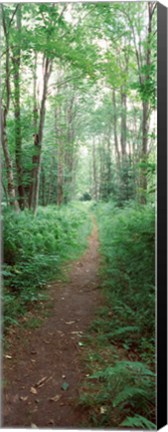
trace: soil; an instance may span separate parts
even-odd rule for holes
[[[83,352],[88,349],[84,342],[84,335],[94,317],[95,312],[102,301],[99,286],[98,271],[99,267],[98,238],[97,229],[95,225],[89,240],[88,249],[80,259],[73,263],[68,276],[68,282],[57,281],[50,285],[50,300],[52,304],[48,317],[43,319],[39,328],[27,328],[21,326],[12,330],[8,336],[8,348],[4,355],[3,369],[4,391],[2,408],[3,416],[3,427],[23,427],[68,428],[80,428],[87,424],[88,418],[86,410],[79,405],[79,391],[86,374],[86,366],[83,360]],[[40,319],[40,312],[36,311],[35,318]]]

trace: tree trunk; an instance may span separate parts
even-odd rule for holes
[[[34,55],[35,55],[34,59],[34,63],[33,80],[33,118],[34,134],[38,133],[37,132],[38,120],[38,115],[37,98],[37,54],[35,51]]]
[[[113,88],[112,95],[113,108],[114,112],[113,119],[114,135],[114,141],[116,154],[117,164],[119,168],[120,162],[120,156],[118,140],[117,129],[117,113],[116,100],[115,91]]]
[[[148,121],[148,112],[149,106],[148,102],[144,101],[143,100],[142,107],[143,114],[142,129],[142,150],[141,161],[142,165],[140,175],[140,201],[142,204],[146,204],[146,200],[147,182],[147,170],[146,166],[147,160],[148,155],[147,155],[148,135],[148,126],[149,128]]]
[[[63,202],[63,156],[62,147],[59,143],[58,156],[58,166],[57,183],[57,205],[60,206]]]
[[[41,169],[42,183],[42,195],[41,193],[42,205],[45,206],[46,204],[45,194],[46,184],[45,171],[43,167],[43,165]]]
[[[8,196],[7,190],[3,180],[1,175],[1,180],[3,191],[4,189],[4,193],[6,200],[7,205],[9,205]],[[3,192],[2,194],[2,201],[3,199]]]
[[[64,162],[66,173],[65,177],[64,178],[64,201],[66,198],[66,202],[67,202],[72,198],[73,192],[72,182],[73,180],[74,158],[75,154],[74,143],[74,122],[73,124],[75,114],[74,113],[74,103],[75,97],[73,93],[67,105],[67,113],[66,117],[67,125],[67,144],[63,147],[65,148],[64,157]]]
[[[51,204],[53,201],[52,202],[53,186],[54,180],[53,176],[54,166],[55,160],[54,155],[52,158],[51,156],[50,166],[50,170],[49,181],[47,199],[47,204]]]
[[[107,138],[107,192],[108,196],[110,196],[111,190],[112,174],[112,168],[111,151],[111,142],[110,140],[111,132],[109,129],[109,134]]]
[[[126,131],[127,133],[126,119],[127,101],[127,97],[123,89],[121,89],[121,111],[122,109],[121,116],[121,144],[122,158],[124,159],[126,155]]]
[[[40,109],[40,113],[38,131],[34,138],[34,147],[35,153],[32,160],[33,166],[32,177],[32,181],[30,189],[30,199],[29,197],[30,206],[36,216],[36,214],[38,205],[39,195],[40,176],[41,164],[42,141],[43,136],[43,132],[45,117],[45,108],[47,95],[48,83],[51,72],[51,62],[48,58],[44,58],[43,65],[44,69],[43,84],[43,89],[41,105]]]
[[[33,114],[34,140],[34,153],[32,157],[32,167],[30,184],[29,193],[29,208],[33,210],[34,196],[34,186],[36,175],[36,169],[38,161],[37,158],[38,151],[37,147],[38,145],[37,140],[38,140],[37,136],[38,120],[37,98],[37,54],[35,51],[34,56],[35,54],[34,59],[33,78]]]
[[[24,210],[25,202],[24,198],[25,194],[23,183],[23,179],[22,156],[22,147],[21,124],[20,101],[20,63],[21,51],[19,43],[17,45],[13,50],[13,57],[12,57],[14,72],[14,105],[15,127],[15,155],[17,175],[18,189],[18,194],[19,198],[18,199],[20,208]],[[18,37],[18,41],[21,37],[21,5],[18,5],[16,16],[16,25]]]
[[[142,146],[141,161],[143,166],[142,166],[140,174],[140,201],[142,204],[146,204],[147,184],[147,166],[146,168],[148,153],[148,140],[149,118],[149,102],[145,99],[147,98],[143,98],[142,105]],[[149,73],[149,69],[151,62],[151,41],[152,23],[153,7],[152,3],[148,2],[147,7],[148,5],[148,31],[147,40],[148,42],[146,54],[146,60],[147,72],[144,78],[144,83],[148,81],[150,78]]]
[[[14,207],[17,213],[18,211],[19,213],[19,206],[18,202],[16,198],[16,194],[14,181],[13,166],[12,161],[9,150],[6,132],[6,120],[4,112],[2,110],[2,106],[1,109],[1,139],[4,156],[6,168],[7,179],[7,183],[8,199],[10,206]]]
[[[97,173],[96,156],[96,146],[94,138],[93,140],[92,147],[92,151],[93,167],[93,186],[94,184],[93,189],[93,197],[97,202],[98,196],[98,188],[97,177]]]
[[[7,184],[9,203],[18,213],[19,211],[19,206],[18,202],[16,198],[16,194],[14,180],[13,167],[9,149],[8,145],[7,132],[6,134],[7,119],[10,103],[10,97],[11,93],[10,84],[10,76],[9,53],[9,32],[7,28],[4,9],[4,7],[1,3],[2,21],[5,39],[6,49],[5,67],[6,79],[6,99],[4,103],[4,108],[2,108],[2,102],[1,100],[0,109],[1,134],[1,139],[4,156],[6,168],[7,178]]]

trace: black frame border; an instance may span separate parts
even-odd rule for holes
[[[167,13],[168,9],[160,3],[157,3],[157,32],[158,36],[157,51],[157,137],[157,428],[159,429],[167,424],[167,113],[167,76],[168,72],[167,49],[168,42],[167,37],[168,33],[167,18],[168,14]]]

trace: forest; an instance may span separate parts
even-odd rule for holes
[[[4,426],[90,427],[148,429],[156,429],[155,316],[155,257],[157,125],[157,2],[141,2],[113,2],[1,3],[1,95],[1,148],[2,170],[1,176],[3,257],[2,268],[2,300],[4,361]],[[67,374],[61,372],[64,381],[60,388],[62,393],[46,400],[44,394],[38,397],[37,392],[51,391],[55,385],[40,376],[48,373],[32,359],[34,379],[40,377],[37,386],[31,385],[31,372],[21,386],[18,368],[28,369],[29,358],[36,340],[40,350],[40,337],[46,330],[46,338],[51,336],[53,327],[65,335],[57,344],[57,338],[53,339],[48,369],[53,369],[54,348],[56,352],[55,363],[67,365]],[[71,356],[80,373],[71,384],[73,373],[68,369]],[[67,332],[51,317],[58,318],[61,298],[67,302],[64,310],[60,305],[60,323],[63,318]],[[74,355],[68,332],[71,326],[71,336],[78,349]],[[69,342],[69,357],[67,361],[61,353]],[[81,318],[81,332],[75,323]],[[81,305],[76,301],[81,291]],[[46,355],[49,344],[41,356]],[[18,416],[23,408],[23,416]],[[62,418],[58,413],[62,408]]]

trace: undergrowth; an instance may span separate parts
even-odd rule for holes
[[[153,206],[130,205],[122,209],[115,207],[112,203],[96,205],[95,210],[99,227],[100,245],[102,260],[101,274],[102,286],[105,296],[105,304],[98,312],[96,319],[91,325],[88,342],[91,352],[87,360],[89,375],[81,390],[81,404],[88,408],[90,413],[90,419],[92,426],[121,427],[144,429],[155,429],[155,396],[156,392],[155,381],[155,216]]]
[[[60,276],[61,264],[67,260],[74,259],[83,252],[87,244],[87,238],[91,229],[91,220],[88,214],[88,210],[86,205],[81,203],[72,203],[67,206],[63,206],[59,208],[56,206],[40,207],[35,218],[30,211],[25,210],[18,214],[8,208],[3,211],[3,268],[2,272],[4,289],[3,290],[3,316],[5,329],[11,324],[17,324],[17,318],[25,313],[28,307],[33,303],[45,299],[46,295],[44,289],[46,283]]]

